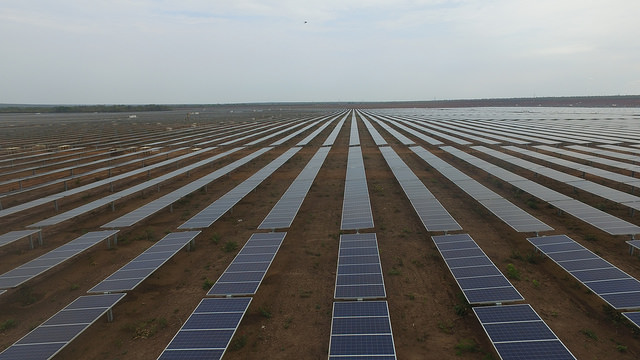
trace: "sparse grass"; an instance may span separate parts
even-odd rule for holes
[[[272,318],[272,314],[270,310],[266,307],[259,307],[258,312],[259,310],[260,315],[268,319]]]
[[[512,263],[508,263],[510,264],[507,264],[506,271],[508,277],[513,280],[520,280],[521,276],[520,277],[520,272],[515,267]]]
[[[595,235],[591,234],[588,234],[584,236],[584,239],[587,241],[594,242],[598,240],[598,239]]]
[[[533,281],[532,279],[532,283],[535,288],[539,288],[540,286],[540,282],[538,280],[534,279]]]
[[[300,290],[299,298],[309,298],[313,292],[314,291],[308,290]]]
[[[203,290],[209,290],[214,284],[215,283],[208,279],[205,279],[202,286]]]
[[[223,247],[223,251],[228,252],[232,252],[238,249],[238,245],[236,241],[230,240],[225,243]]]
[[[237,351],[241,349],[245,346],[246,346],[248,339],[246,334],[243,334],[243,335],[235,337],[231,342],[229,345],[229,349],[232,351]]]
[[[459,303],[454,305],[454,311],[458,316],[463,317],[467,315],[471,307],[470,306],[466,298],[462,292],[458,292],[457,296],[459,300]]]
[[[617,344],[616,347],[617,351],[621,352],[623,353],[627,351],[627,346],[621,344]]]
[[[290,326],[293,320],[293,318],[291,317],[287,317],[284,322],[283,327],[284,329],[288,329]]]
[[[73,283],[70,285],[70,289],[71,291],[79,289],[80,285],[79,287],[79,284],[75,283]]]
[[[598,340],[598,338],[594,331],[589,329],[581,329],[580,332],[581,333],[589,338],[593,339],[594,340]]]
[[[460,356],[466,353],[475,353],[479,351],[478,344],[472,339],[461,339],[455,346],[456,351],[456,355]]]
[[[388,275],[392,276],[396,276],[401,275],[400,269],[399,271],[396,267],[393,267],[392,269],[388,271]]]
[[[446,323],[441,321],[441,322],[438,323],[438,327],[441,332],[448,334],[453,334],[454,330],[453,329],[454,327],[453,322],[446,322]]]
[[[1,323],[0,324],[0,332],[3,332],[16,326],[16,321],[13,319],[8,319]]]
[[[404,295],[410,300],[415,300],[415,295],[412,293]]]
[[[211,243],[216,245],[219,244],[220,240],[220,235],[216,233],[215,233],[210,237],[210,241]]]

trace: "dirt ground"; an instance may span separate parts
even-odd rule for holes
[[[224,359],[327,359],[350,125],[347,120],[312,187],[226,353]],[[387,292],[396,351],[399,359],[499,359],[483,330],[464,301],[460,291],[430,238],[434,233],[427,233],[364,126],[359,127],[372,207]],[[156,359],[209,289],[206,284],[217,279],[332,130],[330,126],[224,216],[196,238],[195,251],[181,251],[114,307],[114,321],[99,320],[58,354],[54,359]],[[511,282],[578,359],[636,359],[640,357],[639,331],[550,260],[535,254],[526,239],[534,234],[518,234],[505,224],[375,125],[422,181],[503,272],[510,263],[520,272],[520,279]],[[117,249],[99,245],[0,297],[0,350],[4,349],[153,244],[289,148],[312,131],[307,132],[209,185],[207,192],[199,191],[175,204],[173,213],[164,210],[135,226],[121,231]],[[556,229],[548,234],[566,234],[636,278],[640,278],[640,257],[630,256],[623,237],[613,237],[556,210],[432,146],[414,140]],[[212,165],[173,180],[160,188],[116,204],[116,212],[106,208],[45,230],[44,246],[29,250],[25,239],[0,248],[0,274],[7,271],[89,231],[98,230],[101,225],[257,149],[253,148],[241,150]],[[543,184],[594,205],[602,206],[612,214],[640,225],[638,217],[631,218],[628,210],[545,179],[535,179]],[[24,214],[0,219],[0,229],[16,230],[53,214],[50,204]],[[61,212],[108,194],[108,189],[62,202]],[[505,165],[508,169],[532,179],[532,172]],[[505,164],[475,152],[477,156],[501,165]],[[131,181],[127,185],[144,181],[144,176]]]

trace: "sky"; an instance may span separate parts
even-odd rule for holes
[[[260,102],[393,101],[559,96],[640,95],[640,0],[339,0],[91,0],[5,0],[0,2],[0,103],[37,104],[201,104]]]

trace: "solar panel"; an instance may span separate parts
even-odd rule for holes
[[[386,294],[380,260],[376,235],[375,233],[363,233],[359,234],[344,234],[340,236],[340,241],[334,298],[339,299],[362,299],[385,298]]]
[[[237,186],[218,199],[194,216],[178,227],[178,229],[190,229],[205,228],[210,226],[259,185],[299,151],[302,147],[294,147],[289,149],[274,160]]]
[[[207,295],[216,296],[251,295],[255,294],[286,235],[286,232],[272,232],[270,233],[254,233],[247,242],[224,272],[208,292]]]
[[[576,359],[533,309],[529,304],[516,305],[481,307],[474,307],[473,310],[501,359],[506,360],[518,360],[522,359],[537,360],[553,360]]]
[[[622,315],[624,316],[630,321],[638,327],[640,328],[640,312],[623,312]]]
[[[320,119],[302,128],[297,130],[278,140],[269,145],[272,146],[276,146],[281,145],[305,131],[313,127],[325,119]]]
[[[355,112],[356,111],[352,111],[351,123],[350,134],[349,146],[359,146],[360,144],[359,134],[358,130],[356,117]]]
[[[316,153],[294,181],[258,227],[258,229],[269,229],[286,228],[290,227],[297,213],[325,160],[330,150],[330,147],[322,147]]]
[[[106,231],[101,231],[89,232],[49,252],[14,269],[0,275],[0,289],[14,288],[56,266],[102,241],[116,234],[119,230],[110,230]]]
[[[181,156],[137,169],[121,174],[115,175],[103,180],[96,181],[55,194],[43,197],[5,209],[0,210],[0,217],[1,217],[27,210],[40,205],[50,203],[63,198],[115,182],[127,178],[171,164],[191,157],[200,155],[205,152],[211,151],[211,148],[199,150]]]
[[[361,112],[358,112],[362,121],[373,139],[375,144],[379,146],[388,144],[387,143],[386,141],[380,134],[372,125]]]
[[[339,117],[335,116],[330,119],[325,121],[319,128],[315,130],[305,138],[296,144],[296,146],[305,146],[307,145],[314,139],[326,128],[336,119]]]
[[[364,165],[361,148],[357,147],[349,147],[349,150],[342,213],[341,230],[352,230],[365,229],[374,227]]]
[[[520,294],[502,274],[471,237],[467,234],[432,236],[433,241],[466,298],[469,304],[492,304],[525,300]]]
[[[640,282],[565,235],[556,235],[543,237],[527,238],[537,249],[550,258],[557,264],[615,309],[640,309]]]
[[[423,224],[428,231],[445,231],[462,230],[460,226],[413,172],[402,160],[391,147],[380,147],[379,149],[396,178]]]
[[[634,249],[640,249],[640,240],[633,240],[629,241],[626,241],[627,245],[628,243],[630,247],[629,250],[631,255],[635,254],[634,253]]]
[[[33,249],[33,244],[31,236],[41,231],[39,230],[18,230],[16,231],[12,231],[7,233],[0,236],[0,247],[9,244],[18,240],[26,237],[30,237],[30,244]]]
[[[187,359],[221,359],[238,327],[252,299],[253,298],[207,298],[203,299],[178,332],[160,355],[158,360]]]
[[[80,297],[30,332],[0,354],[0,359],[17,359],[42,360],[50,359],[55,355],[122,299],[126,294],[107,294]]]
[[[442,174],[481,204],[508,225],[518,232],[536,232],[554,230],[549,226],[481,184],[443,160],[421,147],[417,146],[409,148],[431,166]]]
[[[131,226],[144,219],[169,206],[183,197],[206,186],[213,181],[225,175],[274,148],[262,148],[252,153],[190,183],[144,205],[106,224],[101,228],[118,228]]]
[[[346,120],[348,113],[344,115],[344,116],[335,127],[325,141],[322,146],[332,146]]]
[[[329,350],[329,359],[396,359],[396,355],[387,302],[383,301],[371,301],[359,302],[334,302]]]
[[[445,133],[433,129],[444,129],[432,124],[418,123],[407,121],[406,119],[396,118],[394,123],[398,123],[408,125],[403,127],[407,129],[405,130],[413,134],[417,132],[408,126],[410,126],[419,130],[419,131],[431,134],[447,140],[460,145],[471,145],[471,143],[467,141]],[[469,135],[464,136],[470,138],[479,139],[483,142],[490,143],[497,143],[492,141]],[[445,129],[443,130],[445,131],[459,135],[461,135],[461,133]],[[431,144],[435,144],[436,143],[428,142]],[[436,145],[441,145],[441,143]]]
[[[401,143],[404,145],[412,145],[416,143],[407,137],[384,122],[380,119],[374,116],[371,116],[371,119],[384,129]],[[412,129],[409,129],[403,125],[393,121],[391,123],[400,128],[422,139],[427,138],[432,139],[421,134],[410,131]],[[376,145],[386,145],[386,141],[382,140],[385,142],[383,143],[376,143]],[[442,143],[437,140],[432,140],[440,144]]]
[[[92,288],[87,292],[92,293],[101,293],[127,291],[132,290],[149,276],[167,261],[181,249],[193,240],[201,231],[190,231],[186,232],[170,233],[164,237],[120,269]],[[155,256],[150,259],[149,256]]]

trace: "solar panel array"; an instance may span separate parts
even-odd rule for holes
[[[240,184],[225,194],[194,216],[178,227],[178,229],[191,229],[204,228],[208,227],[216,221],[242,199],[259,185],[299,151],[302,147],[293,147],[288,150]]]
[[[106,293],[126,291],[132,290],[189,243],[201,232],[199,231],[190,231],[186,232],[170,233],[155,243],[150,247],[123,267],[89,290],[88,293]]]
[[[372,120],[376,122],[380,126],[394,137],[401,143],[404,145],[414,145],[415,143],[414,141],[405,136],[401,133],[378,118],[374,116],[371,116]],[[392,122],[393,124],[402,129],[406,129],[403,125],[396,122]],[[421,134],[414,134],[413,132],[409,132],[424,140],[426,137]],[[383,144],[375,144],[378,145],[385,145]]]
[[[378,146],[385,145],[387,145],[387,142],[373,126],[362,113],[358,112],[362,121],[373,139],[375,144]]]
[[[474,307],[473,310],[497,352],[502,360],[518,360],[522,359],[533,360],[567,360],[576,359],[546,324],[528,304],[482,307]]]
[[[420,219],[425,227],[429,231],[448,231],[461,230],[462,228],[413,172],[402,160],[391,147],[379,147],[380,151],[385,159]]]
[[[31,237],[35,234],[40,232],[40,230],[18,230],[16,231],[12,231],[6,234],[0,235],[0,247],[9,244],[18,240],[26,237],[30,237],[30,244],[33,249],[33,243]]]
[[[105,179],[97,181],[58,193],[43,197],[1,210],[0,211],[0,217],[2,217],[13,214],[33,208],[37,206],[53,202],[64,198],[73,195],[88,191],[102,186],[109,185],[118,181],[124,179],[175,163],[204,153],[212,150],[212,148],[207,148],[167,160],[138,169],[133,170],[122,174],[115,175]]]
[[[148,203],[108,223],[102,226],[102,228],[116,228],[129,227],[163,209],[169,206],[183,197],[200,189],[206,186],[213,181],[227,174],[272,149],[273,148],[262,148],[252,153],[192,182],[163,196]]]
[[[224,272],[208,292],[207,295],[218,296],[223,296],[254,295],[263,279],[286,235],[286,232],[272,232],[270,233],[254,233]]]
[[[624,316],[635,325],[640,328],[640,312],[623,312],[622,315]]]
[[[374,227],[373,219],[366,178],[364,163],[361,148],[356,146],[349,148],[347,167],[342,213],[341,230],[354,230],[365,229]]]
[[[269,229],[286,228],[290,227],[296,215],[326,158],[330,150],[330,147],[322,147],[316,153],[294,181],[258,227],[258,229]]]
[[[334,143],[348,116],[348,113],[344,115],[344,116],[338,123],[334,128],[330,134],[322,145],[323,146],[332,146]]]
[[[352,115],[351,120],[350,134],[349,141],[349,146],[360,146],[359,131],[358,133],[357,121],[355,111],[352,111],[351,114]]]
[[[370,359],[389,360],[396,359],[395,347],[389,315],[388,305],[386,301],[371,301],[359,302],[334,302],[333,309],[329,354],[329,360],[348,359]]]
[[[0,275],[0,289],[14,288],[56,266],[64,262],[104,240],[116,234],[119,230],[110,230],[106,231],[101,231],[89,232],[39,257]]]
[[[508,225],[518,232],[537,232],[553,230],[554,229],[536,218],[507,200],[500,195],[487,188],[472,178],[436,156],[420,146],[411,147],[409,148],[431,166],[446,177]]]
[[[103,295],[81,296],[70,304],[6,349],[0,355],[0,360],[13,360],[17,359],[44,360],[50,359],[103,315],[107,312],[125,296],[125,294],[107,294]]]
[[[519,301],[525,300],[520,294],[498,269],[477,244],[468,234],[458,234],[454,235],[431,236],[433,241],[466,298],[469,304],[492,304]]]
[[[78,207],[30,225],[28,226],[38,228],[55,225],[103,206],[111,204],[126,197],[137,193],[180,175],[185,174],[192,170],[210,163],[231,153],[240,149],[234,149],[224,153],[218,154],[206,159],[190,165],[185,166],[172,172],[159,176],[155,178],[133,186],[118,192],[85,204]]]
[[[506,154],[493,150],[481,147],[476,149],[515,165],[519,166],[555,180],[604,198],[614,202],[616,202],[634,209],[640,210],[640,197],[630,194],[590,181],[553,169]],[[535,152],[525,150],[527,155],[536,154]],[[516,147],[509,147],[510,150]]]
[[[296,146],[306,146],[336,119],[339,117],[335,116],[330,119],[325,121],[324,122],[324,123],[310,134],[302,140],[295,145]]]
[[[159,357],[160,360],[199,359],[213,360],[222,358],[250,303],[253,298],[207,298],[203,299]]]
[[[636,234],[640,233],[640,227],[576,200],[563,194],[508,171],[469,154],[449,146],[443,146],[441,149],[473,165],[510,184],[578,218],[579,219],[612,235],[621,235]]]
[[[640,309],[640,282],[565,235],[557,235],[532,238],[526,239],[539,250],[615,309]]]
[[[339,299],[366,299],[385,298],[386,294],[379,254],[377,238],[375,233],[362,233],[358,234],[344,234],[340,236],[338,263],[334,298]]]

